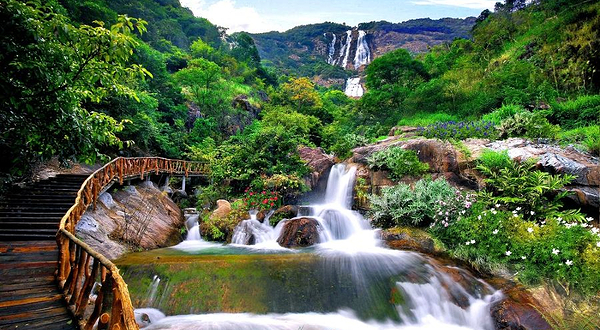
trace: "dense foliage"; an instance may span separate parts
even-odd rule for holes
[[[391,179],[398,180],[407,175],[417,176],[426,173],[429,169],[429,164],[420,162],[420,161],[415,151],[404,149],[400,147],[390,147],[374,153],[366,160],[372,170],[389,170]]]

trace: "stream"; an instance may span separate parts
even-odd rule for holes
[[[280,246],[277,241],[285,221],[272,228],[266,220],[262,224],[253,215],[237,227],[230,245],[202,241],[197,226],[197,217],[188,219],[189,232],[187,240],[170,248],[129,254],[116,262],[128,284],[139,323],[147,329],[369,329],[494,329],[489,305],[503,297],[501,293],[463,269],[444,265],[432,258],[415,252],[394,250],[384,247],[376,232],[359,213],[351,209],[355,169],[339,164],[332,168],[322,203],[300,207],[299,216],[309,217],[318,221],[319,243],[309,248],[287,249]],[[253,245],[242,244],[251,240]]]

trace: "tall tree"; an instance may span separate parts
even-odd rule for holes
[[[102,26],[74,25],[58,11],[59,7],[52,2],[4,0],[0,8],[0,71],[4,73],[0,77],[0,152],[11,161],[0,164],[0,173],[22,174],[32,162],[56,156],[63,160],[75,159],[92,162],[99,156],[101,146],[123,144],[115,135],[123,126],[107,115],[88,111],[81,105],[85,102],[98,102],[108,95],[124,95],[137,98],[134,91],[127,83],[151,74],[140,65],[127,65],[137,43],[133,34],[135,29],[140,33],[145,32],[145,21],[120,16],[117,23],[109,28]]]

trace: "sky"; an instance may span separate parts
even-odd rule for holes
[[[343,0],[196,0],[180,0],[182,5],[191,9],[195,16],[206,18],[214,24],[228,28],[229,33],[244,31],[254,33],[273,31],[285,31],[296,26],[329,21],[355,26],[359,23],[384,20],[397,23],[412,19],[428,17],[434,19],[446,17],[462,18],[470,16],[477,16],[485,9],[493,9],[496,0]]]

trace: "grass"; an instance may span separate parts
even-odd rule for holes
[[[398,126],[426,126],[440,122],[455,121],[461,121],[457,116],[441,112],[437,112],[435,113],[417,113],[413,115],[405,117],[399,120]]]

